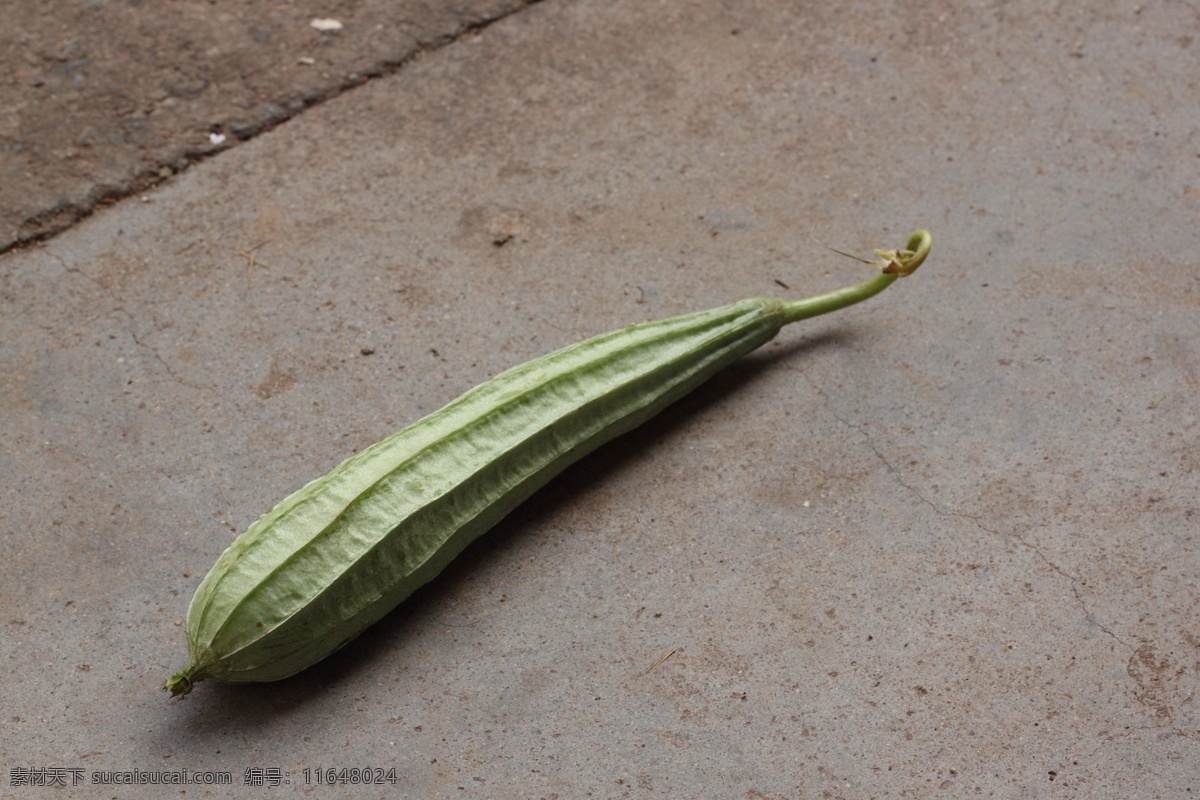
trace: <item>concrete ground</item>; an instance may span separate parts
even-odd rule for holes
[[[0,40],[0,251],[58,233],[99,207],[161,183],[210,156],[254,136],[351,87],[392,72],[447,43],[524,7],[527,0],[461,0],[453,4],[431,0],[228,0],[120,0],[6,3]]]
[[[1186,798],[1200,793],[1200,259],[1200,47],[1195,4],[1172,2],[1050,12],[1040,3],[828,4],[545,0],[328,100],[38,244],[0,255],[0,579],[4,796],[18,798],[828,798]],[[206,681],[182,702],[169,702],[159,686],[187,658],[182,623],[194,587],[232,537],[277,500],[339,461],[506,367],[597,332],[761,293],[795,298],[862,279],[872,269],[824,251],[809,235],[859,253],[899,245],[916,226],[934,231],[934,253],[920,271],[864,305],[795,326],[656,420],[577,465],[469,550],[434,583],[335,657],[285,682],[232,688]],[[179,772],[229,774],[231,786],[94,784]],[[322,784],[326,768],[378,767],[383,785]],[[21,786],[60,777],[67,787]]]

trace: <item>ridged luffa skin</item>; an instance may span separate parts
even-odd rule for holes
[[[165,683],[172,694],[186,694],[205,677],[231,683],[279,680],[299,672],[345,645],[439,573],[465,547],[570,464],[661,411],[727,365],[772,339],[785,323],[848,305],[879,292],[898,276],[914,269],[928,250],[928,233],[910,240],[909,249],[890,253],[892,272],[845,290],[791,303],[768,297],[752,298],[714,309],[632,326],[589,339],[505,371],[436,412],[355,455],[282,501],[234,540],[201,583],[187,612],[188,664]]]

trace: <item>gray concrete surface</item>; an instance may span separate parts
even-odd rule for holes
[[[120,0],[5,2],[0,40],[0,252],[59,232],[101,206],[170,179],[176,173],[353,86],[391,72],[468,32],[526,6],[525,0],[463,0],[453,3],[424,0],[209,0]]]
[[[3,760],[6,797],[805,798],[1185,798],[1200,792],[1200,631],[1198,545],[1200,98],[1196,8],[1181,2],[1049,13],[1039,4],[866,3],[840,12],[820,4],[545,1],[382,79],[370,82],[0,264],[2,450]],[[918,225],[935,231],[935,253],[921,271],[869,303],[795,327],[651,424],[575,467],[465,554],[441,579],[335,657],[286,683],[236,688],[207,683],[172,705],[158,687],[186,658],[181,620],[196,583],[236,533],[291,489],[504,367],[599,331],[758,293],[796,297],[859,279],[869,269],[820,249],[808,233],[852,250],[896,246]],[[113,770],[229,771],[233,787],[93,786],[91,776]],[[305,770],[363,766],[397,770],[394,787],[305,785]],[[77,768],[84,786],[13,787],[14,769]],[[245,786],[250,769],[279,770],[287,786]]]

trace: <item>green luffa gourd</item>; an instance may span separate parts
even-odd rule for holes
[[[651,417],[733,361],[771,340],[784,324],[843,308],[871,297],[920,265],[930,250],[931,236],[918,230],[901,251],[881,251],[883,274],[851,287],[797,301],[755,297],[710,310],[630,326],[573,345],[505,371],[436,412],[351,457],[279,503],[234,540],[199,585],[187,615],[188,664],[164,685],[175,695],[190,693],[195,683],[206,678],[232,683],[279,680],[305,669],[346,644],[440,572],[465,547],[570,464]]]

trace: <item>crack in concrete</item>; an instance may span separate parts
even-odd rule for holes
[[[217,390],[210,386],[203,386],[191,383],[178,376],[168,362],[164,360],[156,348],[142,341],[134,329],[133,316],[129,316],[130,323],[129,334],[136,345],[149,351],[154,360],[161,365],[165,372],[172,380],[181,385],[196,390],[209,392],[216,396],[221,396]]]
[[[1088,758],[1093,757],[1106,747],[1116,742],[1138,733],[1149,732],[1155,732],[1160,735],[1185,738],[1191,741],[1200,741],[1200,732],[1192,733],[1179,729],[1173,722],[1166,722],[1158,725],[1126,726],[1122,732],[1109,735],[1100,740],[1099,744],[1088,753]]]
[[[1129,729],[1126,733],[1109,737],[1108,741],[1128,735],[1137,730],[1167,730],[1172,735],[1182,736],[1191,740],[1200,740],[1200,731],[1190,733],[1181,729],[1175,724],[1169,703],[1148,696],[1152,688],[1136,674],[1135,664],[1148,644],[1134,644],[1126,640],[1096,618],[1079,589],[1080,579],[1059,566],[1037,546],[1018,533],[1002,531],[985,525],[978,515],[942,508],[925,496],[914,486],[904,480],[900,472],[880,450],[868,432],[861,426],[853,424],[834,409],[828,394],[801,369],[790,367],[798,372],[820,397],[824,407],[835,419],[858,434],[898,484],[941,516],[951,516],[969,520],[981,530],[993,536],[1009,538],[1037,556],[1046,566],[1068,581],[1075,599],[1083,614],[1083,618],[1129,651],[1130,655],[1126,662],[1126,672],[1140,690],[1133,693],[1136,704],[1167,718],[1162,724]]]
[[[184,152],[169,164],[157,163],[126,176],[123,186],[94,186],[83,201],[66,201],[42,210],[24,219],[18,227],[35,231],[25,235],[18,235],[11,241],[0,245],[0,255],[47,241],[77,225],[98,209],[161,186],[194,166],[253,139],[310,110],[363,85],[395,74],[414,62],[447,46],[479,34],[491,26],[542,2],[544,0],[522,0],[522,4],[509,10],[463,25],[456,30],[425,40],[418,40],[416,49],[395,60],[382,59],[372,68],[351,73],[328,87],[298,99],[295,109],[274,114],[239,132],[229,146],[205,152]]]
[[[69,265],[62,257],[46,246],[42,246],[40,250],[60,265],[64,271],[71,275],[81,276],[95,286],[115,303],[110,313],[118,313],[124,317],[127,324],[126,329],[136,346],[149,352],[151,356],[163,369],[169,378],[182,386],[220,396],[216,389],[191,383],[178,376],[170,365],[152,345],[142,341],[136,330],[137,324],[136,317],[124,307],[120,299],[110,288],[83,269]]]
[[[1044,564],[1069,582],[1076,600],[1083,612],[1085,619],[1135,654],[1138,647],[1123,639],[1105,625],[1097,620],[1088,607],[1086,601],[1079,590],[1079,579],[1059,566],[1040,549],[1018,533],[1008,533],[989,527],[983,523],[978,515],[952,510],[945,510],[924,495],[914,486],[904,480],[899,469],[885,457],[866,430],[851,423],[834,409],[827,393],[802,370],[797,370],[820,396],[825,409],[841,423],[859,434],[875,456],[887,469],[897,483],[940,515],[968,519],[981,530],[994,536],[1010,538],[1037,556]]]

